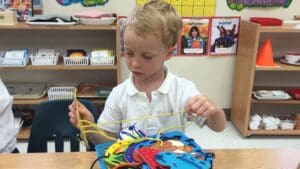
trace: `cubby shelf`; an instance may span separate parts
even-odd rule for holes
[[[100,83],[111,84],[115,86],[120,83],[120,57],[119,53],[120,49],[120,33],[118,21],[112,25],[102,26],[90,26],[77,24],[72,26],[52,26],[30,25],[20,22],[16,25],[10,26],[0,26],[0,51],[4,51],[10,49],[21,49],[28,48],[32,54],[37,48],[48,48],[57,49],[60,53],[60,59],[57,65],[49,66],[34,66],[30,63],[25,67],[0,67],[0,77],[5,82],[41,82],[49,84],[58,84],[58,82],[63,82],[69,84],[79,84],[80,82],[95,83]],[[108,65],[94,66],[90,65],[84,66],[74,66],[64,65],[62,57],[63,53],[68,49],[83,49],[89,52],[94,49],[99,49],[99,48],[112,50],[115,55],[114,65]],[[49,100],[46,96],[40,99],[33,99],[13,100],[14,107],[24,106],[26,107],[31,106],[33,107],[43,101]],[[30,131],[30,127],[22,127],[18,135],[18,139],[28,139]],[[105,103],[105,99],[87,98],[94,102],[99,108]]]
[[[300,101],[291,99],[287,100],[258,100],[252,97],[253,90],[287,90],[291,88],[300,88],[300,78],[299,74],[300,70],[300,66],[290,65],[279,62],[280,59],[286,51],[300,49],[296,44],[300,44],[300,26],[296,24],[288,24],[280,26],[261,26],[258,24],[242,20],[241,22],[240,29],[238,51],[236,59],[235,68],[232,99],[231,114],[231,119],[233,123],[243,136],[258,135],[277,135],[300,136],[300,130],[259,130],[253,131],[248,128],[251,115],[256,114],[264,114],[264,112],[271,114],[299,114]],[[278,66],[276,67],[266,67],[256,66],[256,59],[259,48],[263,43],[265,39],[271,39],[273,50],[273,59]]]

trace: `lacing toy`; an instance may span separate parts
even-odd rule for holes
[[[161,133],[158,140],[157,135],[152,136],[148,137],[144,137],[133,139],[119,140],[116,142],[111,142],[103,144],[96,145],[96,150],[100,165],[101,169],[121,169],[125,168],[154,169],[178,169],[182,168],[195,169],[208,169],[212,168],[212,164],[214,156],[212,153],[204,152],[198,144],[196,144],[194,140],[186,136],[182,132],[176,131],[170,132]],[[134,131],[135,126],[130,126],[131,129],[128,131]],[[127,131],[129,129],[124,129]]]
[[[81,137],[87,146],[89,145],[86,135],[88,133],[94,133],[99,134],[113,141],[102,144],[95,145],[97,156],[97,158],[91,166],[91,169],[98,160],[101,169],[124,169],[128,168],[139,169],[177,169],[181,168],[198,169],[211,169],[214,156],[212,153],[203,152],[200,146],[196,144],[194,140],[185,136],[181,131],[169,132],[164,132],[167,130],[177,128],[183,128],[187,126],[173,126],[166,128],[160,130],[157,135],[147,136],[140,130],[136,128],[134,124],[124,129],[119,132],[119,139],[113,138],[108,135],[94,123],[86,120],[82,120],[78,107],[78,103],[76,95],[77,89],[75,89],[73,94],[75,103],[78,124],[77,125],[81,133]],[[170,115],[174,115],[174,112],[170,113],[166,113],[154,116],[150,116],[140,117],[136,119],[128,119],[117,121],[107,122],[99,125],[118,124],[131,121],[147,119],[155,117],[160,117]],[[192,117],[187,121],[192,122],[198,122],[197,124],[201,127],[197,119],[199,117]],[[184,112],[176,112],[180,114]],[[89,129],[93,127],[93,130]]]

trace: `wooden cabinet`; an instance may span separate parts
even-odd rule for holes
[[[30,63],[25,67],[0,67],[0,76],[4,82],[46,82],[50,84],[68,85],[79,84],[79,82],[94,83],[108,83],[114,85],[120,84],[120,57],[119,53],[120,47],[120,34],[118,24],[106,26],[87,26],[83,25],[67,26],[31,26],[24,23],[19,23],[18,25],[12,26],[0,26],[0,51],[4,51],[8,49],[21,49],[28,48],[31,52],[38,48],[53,48],[58,50],[61,55],[68,49],[84,49],[89,52],[94,49],[104,48],[113,50],[116,55],[114,65],[94,66],[65,66],[61,57],[57,65],[51,66],[34,66]],[[14,106],[22,106],[35,105],[49,98],[45,97],[41,99],[32,100],[28,99],[24,100],[14,100]],[[100,105],[104,104],[105,100],[103,99],[93,99],[95,104]],[[22,131],[21,138],[25,138],[28,136]]]
[[[256,114],[280,115],[287,114],[300,114],[300,100],[271,100],[263,101],[254,99],[252,95],[252,91],[260,89],[276,90],[277,89],[284,90],[297,87],[300,88],[300,66],[289,65],[280,63],[279,59],[283,56],[286,51],[300,51],[300,25],[265,26],[261,26],[252,22],[242,21],[241,20],[239,40],[238,53],[236,58],[232,100],[232,106],[231,119],[233,123],[243,136],[258,135],[300,135],[300,130],[251,130],[248,128],[251,115]],[[257,50],[268,37],[271,41],[273,50],[273,57],[278,67],[256,67]]]

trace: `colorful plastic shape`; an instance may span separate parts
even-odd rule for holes
[[[130,163],[136,163],[140,164],[140,169],[147,169],[154,168],[158,165],[152,160],[154,157],[156,162],[165,167],[177,166],[184,166],[181,164],[190,163],[194,164],[185,164],[191,166],[191,168],[200,166],[200,164],[203,169],[207,169],[202,166],[211,166],[214,158],[213,154],[202,151],[201,147],[192,139],[185,136],[181,131],[176,131],[172,132],[164,133],[160,134],[159,139],[166,142],[167,150],[170,150],[170,143],[175,146],[188,146],[187,152],[185,149],[178,155],[174,152],[168,152],[175,154],[175,158],[178,159],[174,164],[167,160],[174,158],[174,155],[168,155],[171,156],[166,158],[162,157],[157,157],[160,153],[165,152],[163,142],[156,141],[157,137],[155,134],[146,140],[143,138],[132,140],[124,140],[116,142],[108,148],[104,146],[105,149],[96,149],[98,158],[105,151],[104,159],[106,166],[100,168],[104,169],[108,167],[111,168],[117,167],[122,168],[123,163],[125,169],[127,165],[131,165]],[[160,163],[156,160],[159,158],[166,162]],[[158,146],[158,142],[162,146]],[[163,165],[161,164],[168,164],[169,165]],[[102,153],[98,153],[100,150]],[[171,147],[172,151],[174,149]],[[103,165],[105,163],[102,161]],[[157,144],[153,147],[154,144]],[[127,163],[126,165],[124,163]]]
[[[164,167],[158,163],[157,162],[155,158],[157,154],[161,152],[161,150],[157,150],[149,148],[144,147],[139,149],[138,148],[138,152],[141,157],[142,157],[143,161],[147,163],[150,168],[151,169],[166,169],[166,167]]]
[[[132,125],[127,128],[123,129],[119,132],[119,139],[122,140],[131,140],[145,137],[146,136],[142,131],[135,127],[135,124]]]
[[[141,168],[141,164],[139,163],[124,163],[120,164],[114,167],[113,169],[140,169]]]
[[[99,158],[100,158],[98,161],[99,161],[100,168],[103,169],[107,169],[105,162],[104,163],[105,151],[115,142],[107,142],[105,143],[96,145],[95,147],[98,159]],[[102,158],[101,159],[100,157],[104,157]]]
[[[108,165],[113,166],[113,167],[125,162],[126,162],[124,156],[126,151],[129,146],[130,145],[137,142],[142,141],[137,139],[135,140],[120,140],[111,145],[106,151],[104,160]]]
[[[144,147],[148,147],[152,145],[155,142],[152,140],[146,140],[144,141],[143,141],[136,143],[130,145],[125,152],[125,153],[124,157],[127,162],[143,162],[143,161],[139,155],[138,155],[136,151],[140,148]]]
[[[170,168],[171,169],[181,169],[185,168],[192,169],[209,169],[211,168],[211,164],[208,162],[204,160],[200,160],[198,159],[194,156],[188,153],[176,155],[178,154],[171,152],[161,152],[157,154],[156,159],[157,162],[162,165]]]

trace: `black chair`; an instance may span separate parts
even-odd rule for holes
[[[70,140],[70,148],[71,152],[79,151],[80,146],[79,142],[79,138],[80,132],[79,130],[73,127],[69,121],[69,117],[68,115],[69,111],[68,107],[72,102],[72,100],[56,100],[52,101],[45,101],[39,104],[35,109],[34,117],[33,118],[31,130],[27,152],[48,152],[47,147],[47,143],[50,139],[55,141],[55,152],[64,152],[64,140]],[[95,119],[96,119],[95,115],[97,110],[95,105],[91,101],[87,100],[78,100],[87,107],[89,111],[93,113]],[[94,150],[93,144],[89,146]]]

